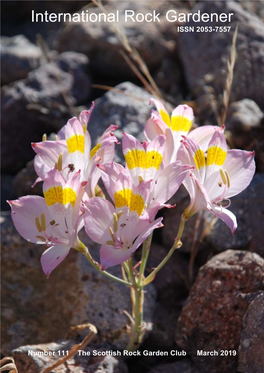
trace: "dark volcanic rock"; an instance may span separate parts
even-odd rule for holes
[[[238,227],[233,237],[231,234],[230,230],[222,221],[218,220],[211,231],[206,235],[204,239],[209,246],[212,247],[215,252],[217,252],[229,249],[246,249],[250,251],[258,253],[260,256],[264,257],[264,241],[263,237],[264,215],[264,174],[256,174],[253,179],[249,187],[241,193],[231,199],[231,205],[229,208],[237,217]]]
[[[8,37],[2,36],[1,39],[1,85],[5,85],[20,79],[26,78],[29,72],[39,66],[41,56],[41,52],[40,48],[31,43],[29,40],[22,35],[12,37]]]
[[[201,268],[186,304],[178,321],[176,333],[176,343],[190,354],[198,367],[202,369],[203,373],[220,373],[227,372],[231,373],[237,371],[237,366],[238,356],[220,356],[221,350],[238,350],[243,321],[243,318],[248,308],[249,303],[264,289],[264,261],[261,257],[254,253],[228,250],[214,257]],[[216,350],[219,354],[218,356],[197,356],[197,350],[212,351]]]
[[[155,366],[153,370],[149,371],[149,373],[153,372],[158,373],[200,373],[191,360],[187,359],[186,359],[172,363],[167,364],[163,364],[156,366]]]
[[[63,352],[69,351],[77,342],[66,340],[51,343],[35,345],[29,345],[20,347],[12,351],[13,356],[19,373],[38,373],[49,366],[54,364],[58,359],[63,357]],[[120,359],[110,356],[93,356],[94,351],[99,353],[107,350],[104,348],[98,348],[90,346],[80,350],[80,356],[78,352],[74,357],[69,359],[63,364],[52,370],[52,372],[61,373],[126,373],[128,372],[126,364]],[[54,356],[38,356],[38,354],[42,352],[51,353],[49,354]]]
[[[262,373],[264,366],[264,293],[262,293],[250,304],[246,313],[244,317],[243,324],[243,329],[241,334],[241,338],[239,350],[239,366],[238,368],[239,372],[248,373]]]
[[[175,48],[175,44],[176,24],[172,27],[164,17],[165,13],[169,8],[169,4],[164,1],[152,3],[150,2],[129,2],[125,1],[117,3],[113,1],[107,4],[105,8],[107,12],[116,14],[117,8],[120,16],[117,24],[123,39],[125,34],[132,48],[136,48],[139,53],[146,64],[151,70],[157,68],[165,56],[170,54]],[[116,35],[114,23],[102,22],[80,22],[68,23],[59,36],[58,41],[58,50],[61,51],[71,50],[88,55],[91,61],[91,67],[101,74],[109,76],[121,77],[120,75],[126,77],[134,77],[134,74],[119,52],[124,49],[119,37]],[[129,17],[125,23],[124,14],[127,9],[140,13],[146,14],[155,9],[156,13],[160,13],[160,22],[133,22]],[[99,8],[89,8],[89,13],[99,14],[103,11]],[[166,32],[164,26],[171,31],[166,38]]]
[[[242,9],[240,5],[232,1],[223,1],[219,2],[211,1],[205,1],[198,4],[192,11],[194,13],[201,9],[201,13],[228,13],[233,13],[231,22],[207,24],[209,26],[231,26],[231,32],[209,32],[181,33],[179,37],[179,53],[184,67],[186,79],[189,87],[192,90],[204,84],[205,75],[208,74],[212,75],[211,84],[215,91],[217,96],[223,93],[226,80],[226,58],[229,58],[232,41],[232,36],[237,24],[239,24],[237,41],[236,45],[237,57],[234,72],[234,77],[231,95],[231,101],[238,101],[246,97],[255,101],[258,105],[263,106],[264,86],[264,24],[258,17]],[[187,26],[204,26],[204,23],[194,22],[189,22]]]
[[[144,136],[143,132],[145,124],[151,113],[151,107],[149,106],[149,102],[152,96],[143,89],[129,82],[125,82],[118,85],[95,101],[95,107],[89,122],[89,130],[93,143],[96,143],[97,139],[101,136],[103,132],[110,124],[115,124],[120,128],[114,133],[120,141],[122,138],[122,132],[128,133],[136,137],[140,141],[144,141]],[[121,145],[116,145],[116,161],[120,162],[120,161],[124,162],[124,159]]]
[[[229,137],[230,144],[233,148],[237,148],[249,150],[254,150],[256,154],[257,169],[264,172],[264,115],[258,106],[254,101],[248,99],[244,99],[237,102],[232,103],[229,108],[226,123],[226,129],[231,132],[232,137]]]
[[[82,255],[73,249],[68,256],[51,275],[48,281],[41,269],[40,258],[44,248],[27,242],[19,236],[14,227],[9,214],[5,214],[2,218],[1,230],[2,236],[2,337],[1,352],[6,355],[10,354],[11,350],[26,344],[43,343],[65,338],[69,327],[89,322],[95,325],[99,332],[94,342],[98,343],[108,341],[113,348],[125,348],[128,341],[128,335],[126,327],[129,319],[121,312],[125,309],[130,312],[131,306],[130,293],[129,288],[110,280],[105,276],[98,273]],[[145,308],[144,319],[151,330],[153,315],[155,308],[155,290],[152,284],[147,289],[145,296]],[[83,231],[79,238],[89,246],[92,255],[98,260],[99,247],[91,242]],[[121,273],[119,266],[108,270],[119,277]]]
[[[57,57],[55,62],[44,65],[29,73],[27,78],[9,85],[2,88],[2,137],[1,142],[2,154],[2,170],[8,173],[14,173],[21,169],[27,161],[33,158],[34,154],[29,143],[36,141],[40,141],[43,133],[57,132],[73,114],[72,105],[77,105],[82,103],[88,98],[90,90],[90,79],[85,70],[88,65],[88,60],[86,56],[71,53]]]
[[[10,207],[6,201],[7,200],[11,200],[16,198],[16,192],[13,186],[13,181],[14,177],[12,175],[2,174],[1,175],[1,207],[0,211],[3,211],[10,210]]]
[[[32,186],[37,178],[38,177],[35,171],[34,166],[34,162],[33,160],[29,162],[28,162],[25,168],[20,171],[14,178],[13,182],[13,186],[15,189],[16,193],[16,197],[19,197],[24,196],[29,194],[34,195],[38,195],[43,196],[42,187],[42,182],[37,183],[33,188]]]

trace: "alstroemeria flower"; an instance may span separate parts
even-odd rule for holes
[[[13,201],[8,201],[12,210],[12,218],[15,226],[20,235],[28,241],[39,244],[46,244],[49,248],[42,254],[41,263],[44,272],[48,278],[50,273],[63,261],[68,254],[71,247],[75,247],[78,239],[77,236],[79,231],[83,225],[83,220],[80,215],[85,211],[80,206],[81,201],[79,197],[84,193],[80,182],[80,172],[73,173],[66,182],[59,171],[54,169],[49,171],[44,180],[43,186],[44,198],[39,196],[26,196]]]
[[[238,194],[246,188],[252,180],[255,170],[254,152],[238,150],[227,150],[227,145],[223,132],[215,131],[209,144],[206,154],[202,149],[195,141],[187,137],[184,138],[178,152],[178,157],[185,163],[192,164],[195,168],[185,179],[183,183],[190,194],[191,201],[184,213],[187,219],[200,210],[208,210],[225,222],[225,223],[231,230],[233,235],[238,225],[234,214],[226,208],[230,205],[229,198]],[[223,207],[223,201],[227,201],[227,206]]]
[[[150,193],[146,208],[150,216],[150,220],[154,218],[158,210],[163,207],[171,207],[171,205],[167,205],[165,204],[177,191],[184,179],[189,169],[193,168],[192,166],[184,165],[179,161],[171,163],[166,167],[164,169],[165,135],[158,135],[150,143],[144,142],[141,144],[137,139],[130,135],[124,133],[122,141],[123,151],[126,162],[127,170],[128,168],[134,184],[137,185],[144,181],[152,180],[150,188]]]
[[[158,111],[153,110],[151,116],[145,126],[144,133],[149,142],[151,141],[157,136],[161,134],[165,135],[166,139],[164,157],[164,165],[166,166],[180,158],[177,157],[177,153],[183,136],[187,136],[197,142],[201,146],[203,150],[207,149],[210,140],[215,130],[222,132],[224,128],[214,126],[205,126],[199,127],[190,132],[189,133],[192,123],[194,117],[192,108],[187,105],[180,105],[175,108],[170,116],[163,104],[155,99],[151,99],[150,104],[154,103]]]
[[[75,117],[71,119],[67,123],[58,134],[58,141],[45,141],[38,143],[33,143],[32,147],[37,154],[34,161],[35,170],[39,177],[37,181],[43,180],[45,176],[53,167],[57,167],[59,162],[61,162],[60,169],[65,180],[67,180],[71,173],[80,169],[81,173],[81,181],[86,181],[87,185],[86,190],[89,196],[93,196],[95,187],[100,177],[100,170],[95,166],[98,164],[112,161],[114,157],[114,145],[117,140],[112,131],[116,130],[117,126],[112,125],[104,132],[97,145],[91,151],[91,141],[89,133],[87,130],[87,122],[91,114],[92,108],[88,111],[84,111],[79,115],[79,120]]]
[[[142,210],[142,196],[129,193],[127,189],[116,191],[116,204],[121,207],[116,208],[107,200],[97,197],[91,198],[87,203],[87,209],[84,220],[86,232],[91,239],[102,245],[100,251],[100,259],[102,270],[104,270],[111,266],[117,265],[127,261],[140,245],[144,242],[154,229],[162,227],[162,217],[151,223],[145,219],[140,219],[139,215]]]

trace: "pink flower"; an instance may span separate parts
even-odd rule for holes
[[[124,136],[122,140],[123,151],[127,168],[135,185],[139,185],[143,181],[147,181],[151,180],[149,197],[148,199],[146,208],[152,220],[160,208],[164,207],[173,207],[170,205],[165,204],[177,191],[184,179],[189,169],[193,169],[193,166],[184,165],[179,161],[170,163],[167,167],[164,167],[165,144],[166,138],[164,135],[158,135],[150,143],[144,142],[141,144],[137,139],[130,135],[124,133]]]
[[[100,260],[102,271],[111,266],[117,265],[127,261],[140,245],[144,242],[154,229],[162,227],[162,217],[151,223],[146,219],[141,219],[138,213],[141,208],[140,200],[141,196],[135,194],[131,196],[125,189],[116,193],[120,194],[116,198],[124,198],[125,202],[118,201],[118,205],[122,204],[123,207],[115,208],[110,201],[97,197],[91,198],[87,203],[87,210],[84,219],[86,232],[92,240],[102,245],[100,251]],[[138,201],[137,206],[135,201]]]
[[[47,141],[31,144],[36,154],[34,162],[35,170],[39,177],[36,182],[44,180],[45,176],[51,169],[57,165],[59,157],[61,157],[61,169],[62,175],[66,181],[70,175],[78,169],[81,173],[80,175],[81,181],[87,181],[87,192],[89,196],[93,196],[95,187],[100,177],[100,171],[95,165],[99,163],[101,164],[112,161],[114,157],[114,148],[117,140],[112,131],[116,130],[117,126],[112,125],[104,132],[97,145],[91,151],[91,141],[89,133],[87,130],[87,125],[93,106],[90,110],[81,112],[79,120],[75,117],[69,120],[67,124],[62,128],[58,134],[58,141]]]
[[[64,259],[68,255],[70,248],[75,246],[78,240],[77,236],[79,231],[83,225],[83,220],[81,216],[84,212],[83,208],[80,206],[83,189],[80,182],[80,172],[73,173],[66,182],[58,170],[52,169],[45,177],[43,185],[44,198],[39,196],[26,196],[13,201],[8,201],[12,210],[12,218],[15,226],[20,235],[28,241],[39,244],[45,244],[49,247],[42,255],[41,260],[42,268],[47,277]]]
[[[238,194],[246,188],[250,183],[255,172],[254,152],[238,150],[227,150],[226,141],[223,132],[215,131],[205,152],[195,141],[187,137],[184,138],[178,152],[178,157],[185,163],[191,164],[196,168],[187,176],[183,182],[190,195],[191,201],[184,214],[188,218],[200,210],[208,210],[225,222],[233,234],[237,227],[237,223],[235,215],[221,204],[226,199],[228,203],[227,208],[230,204],[229,198]]]
[[[158,135],[162,134],[166,136],[164,159],[164,164],[165,166],[179,159],[180,159],[177,154],[183,135],[193,139],[204,149],[207,148],[209,142],[215,130],[220,131],[224,130],[215,126],[207,126],[199,127],[189,133],[192,123],[194,117],[192,108],[187,105],[180,105],[175,108],[170,116],[162,103],[155,99],[151,99],[150,104],[154,103],[158,111],[152,111],[151,117],[147,122],[144,130],[146,138],[150,141],[154,139]]]
[[[115,208],[109,201],[96,197],[92,198],[86,203],[87,207],[84,220],[86,233],[96,242],[102,244],[100,254],[102,269],[125,262],[151,233],[154,229],[162,226],[161,222],[162,217],[151,223],[148,213],[144,210],[149,196],[151,181],[146,182],[142,182],[137,186],[134,185],[128,172],[120,165],[113,163],[100,166],[103,171],[102,176],[105,186],[109,194],[115,205]]]

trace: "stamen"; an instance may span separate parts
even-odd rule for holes
[[[58,137],[59,136],[55,135],[55,141],[58,141]]]
[[[41,227],[42,231],[45,231],[46,229],[46,222],[44,213],[42,213],[41,216]]]
[[[142,177],[143,176],[138,176],[139,182],[140,184],[144,181]]]
[[[58,169],[58,162],[55,162],[55,168]]]
[[[40,239],[42,242],[46,242],[46,239],[44,237],[40,236],[36,236],[36,238]]]
[[[114,218],[113,223],[114,232],[117,232],[118,226],[118,218],[116,213],[113,213],[113,220]]]
[[[227,171],[223,171],[225,172],[225,174],[227,181],[227,185],[229,189],[230,187],[230,179],[229,175]]]
[[[118,221],[123,213],[123,211],[119,211],[117,215]]]
[[[61,153],[60,153],[57,164],[57,169],[58,171],[62,171],[62,158],[63,154]]]
[[[112,241],[108,241],[110,240],[106,241],[107,246],[108,245],[115,246],[115,243]]]
[[[115,241],[114,233],[112,228],[110,227],[109,226],[109,231],[113,241]]]
[[[41,225],[38,217],[35,218],[35,223],[38,230],[40,233],[42,230]]]
[[[226,173],[225,175],[226,171],[223,171],[220,167],[220,173],[222,180],[225,186],[227,184]]]
[[[45,134],[43,134],[42,139],[43,143],[45,141],[47,141],[47,135]]]

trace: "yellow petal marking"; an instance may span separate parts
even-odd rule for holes
[[[172,131],[175,131],[189,132],[190,129],[193,122],[186,117],[182,116],[172,116],[171,119],[171,126]]]
[[[59,203],[63,205],[67,205],[67,204],[71,203],[73,207],[74,207],[76,199],[77,196],[75,191],[71,188],[68,187],[64,188],[60,187],[62,186],[53,186],[44,191],[44,195],[47,205],[50,206]]]
[[[145,152],[144,150],[131,149],[128,153],[125,154],[125,158],[128,168],[130,169],[137,168],[135,167],[146,169],[151,168],[155,168],[158,170],[162,161],[162,156],[159,152],[154,150]]]
[[[101,143],[98,143],[90,152],[90,158],[91,160],[99,149],[100,151],[101,145]]]
[[[159,109],[159,113],[163,121],[170,127],[171,125],[171,121],[170,116],[165,110],[161,109],[160,111]]]
[[[207,154],[207,166],[209,166],[213,164],[215,164],[219,166],[221,166],[224,164],[226,157],[227,153],[225,150],[218,146],[212,146],[208,149]]]
[[[195,151],[194,157],[195,163],[198,170],[202,167],[205,167],[205,156],[203,150],[199,149]]]
[[[79,151],[82,153],[84,153],[85,146],[85,142],[84,135],[76,134],[70,137],[66,140],[68,149],[69,152],[72,153],[78,151]]]
[[[124,207],[124,206],[128,207],[131,211],[136,211],[139,217],[140,216],[141,216],[145,206],[145,202],[141,195],[135,194],[133,193],[131,189],[126,188],[116,192],[114,197],[115,203],[116,208]]]

